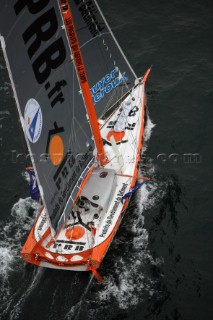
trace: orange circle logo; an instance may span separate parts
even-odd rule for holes
[[[67,229],[65,233],[66,238],[70,240],[77,240],[83,237],[85,233],[85,229],[83,227],[79,226],[74,226],[72,227]]]
[[[50,159],[52,163],[54,166],[58,166],[61,162],[63,158],[64,152],[64,145],[63,141],[61,137],[57,135],[56,135],[51,139],[49,149]]]

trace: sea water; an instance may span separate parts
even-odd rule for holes
[[[1,155],[0,176],[1,180],[0,191],[1,213],[0,232],[0,319],[5,320],[48,319],[52,320],[69,319],[93,319],[204,320],[211,320],[213,316],[212,298],[213,288],[212,272],[213,268],[212,247],[213,234],[212,195],[213,187],[212,152],[213,92],[211,43],[213,38],[212,17],[212,3],[206,0],[186,1],[141,1],[135,2],[98,0],[100,5],[118,41],[138,76],[142,76],[152,64],[152,69],[147,85],[147,95],[149,115],[147,120],[142,158],[140,164],[140,174],[153,178],[133,196],[114,240],[100,268],[100,272],[104,279],[104,284],[98,283],[90,273],[80,273],[43,269],[25,263],[20,257],[20,251],[39,211],[39,206],[29,198],[28,182],[24,174],[25,161],[21,154],[24,149],[11,89],[2,55],[0,55],[0,145]]]

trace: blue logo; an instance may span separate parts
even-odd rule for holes
[[[129,79],[125,76],[125,72],[121,74],[116,77],[116,72],[118,72],[116,68],[106,75],[91,88],[90,91],[92,95],[93,103],[95,104],[99,102],[104,96],[110,92],[115,88],[121,84],[123,82],[125,82]]]
[[[24,118],[25,122],[25,126],[26,132],[28,138],[31,143],[36,143],[40,137],[42,129],[42,114],[40,106],[36,100],[34,99],[29,99],[25,107]]]

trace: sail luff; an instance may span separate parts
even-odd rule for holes
[[[87,76],[80,48],[76,31],[69,4],[67,0],[60,0],[60,6],[66,30],[73,55],[75,65],[80,84],[86,105],[87,110],[92,130],[94,137],[95,143],[97,150],[97,159],[103,166],[107,161],[103,144],[96,113],[91,94]]]
[[[36,169],[35,162],[31,148],[29,141],[26,134],[23,116],[22,115],[19,101],[14,82],[11,70],[9,61],[7,56],[6,49],[6,44],[3,36],[0,35],[0,40],[3,53],[5,61],[9,76],[16,104],[22,128],[29,153],[32,164],[35,174],[38,185],[39,190],[43,205],[46,211],[48,212],[46,204],[44,198],[43,193],[43,189],[39,180],[38,174]],[[49,215],[47,215],[47,216],[49,223],[52,236],[56,235],[55,234],[55,232],[53,228],[50,220]]]
[[[4,2],[0,11],[0,31],[6,46],[5,53],[10,65],[11,82],[17,102],[16,105],[24,132],[26,141],[39,186],[46,214],[53,236],[58,233],[71,211],[82,181],[93,165],[95,145],[92,131],[87,116],[83,95],[78,93],[81,89],[75,66],[70,60],[71,52],[66,33],[63,29],[64,23],[59,6],[59,1],[42,1],[29,3],[16,0],[12,0],[8,3]]]

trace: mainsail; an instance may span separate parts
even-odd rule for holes
[[[86,111],[74,65],[71,60],[71,52],[68,43],[57,1],[48,0],[32,1],[14,0],[6,1],[1,1],[0,24],[1,42],[15,97],[26,140],[39,185],[40,193],[48,215],[53,235],[58,232],[65,221],[71,210],[73,202],[79,190],[80,185],[94,162],[93,152],[95,148],[89,123],[86,116]]]
[[[72,53],[60,9],[59,1],[45,0],[1,0],[0,23],[1,42],[10,77],[19,114],[38,183],[41,196],[47,212],[53,236],[59,231],[69,214],[81,184],[94,163],[95,146],[82,92],[77,75]],[[98,117],[103,117],[107,110],[111,109],[134,85],[136,76],[118,45],[97,4],[94,0],[69,0],[73,18],[86,70],[92,98]]]
[[[97,116],[100,117],[104,115],[106,111],[113,107],[113,105],[133,87],[135,82],[136,76],[115,39],[95,0],[69,0],[70,5],[75,26],[87,74],[94,105],[95,105]]]

